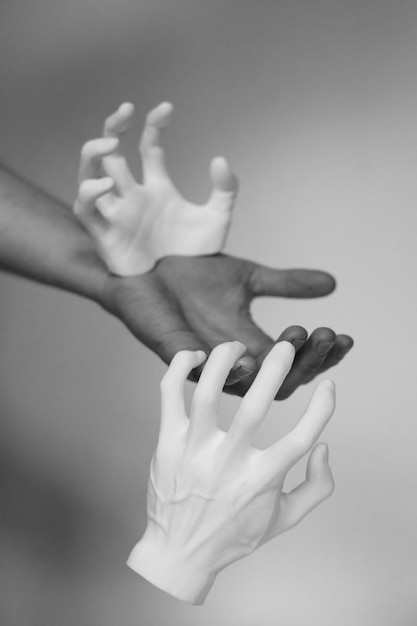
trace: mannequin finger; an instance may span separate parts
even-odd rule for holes
[[[124,156],[117,153],[103,158],[103,168],[106,174],[111,177],[114,181],[119,194],[119,195],[123,195],[124,193],[129,191],[137,185],[136,181]]]
[[[114,182],[111,178],[107,177],[106,178],[86,180],[82,182],[80,186],[77,200],[74,206],[74,214],[82,221],[93,225],[103,227],[104,216],[96,209],[99,202],[105,195],[110,193],[114,186]]]
[[[294,347],[289,342],[280,342],[274,346],[265,359],[255,380],[243,399],[229,431],[229,438],[233,441],[240,441],[247,442],[251,440],[254,434],[266,415],[282,383],[291,367],[295,353]]]
[[[236,380],[234,368],[231,373],[226,382],[224,392],[233,395],[243,397],[247,392],[251,386],[264,360],[276,343],[286,341],[292,344],[296,353],[304,344],[308,335],[307,331],[303,327],[297,326],[291,326],[284,330],[275,342],[267,335],[250,319],[250,326],[244,334],[240,333],[239,335],[245,342],[250,353],[259,355],[255,359],[246,355],[236,362],[236,373],[240,378]],[[251,362],[247,361],[250,357]],[[240,371],[243,373],[240,377]]]
[[[145,183],[154,178],[158,178],[161,176],[168,177],[165,160],[165,154],[163,149],[160,144],[161,134],[161,130],[169,124],[173,109],[172,103],[164,102],[153,109],[148,113],[140,141],[139,148],[142,160],[142,166],[144,179]]]
[[[127,102],[121,104],[116,111],[107,117],[104,124],[103,131],[104,137],[115,137],[120,139],[123,134],[129,129],[132,123],[135,109],[133,104]]]
[[[208,204],[217,210],[222,211],[232,211],[239,187],[238,179],[232,171],[227,161],[222,157],[217,157],[211,162],[210,169],[210,173],[213,185],[213,189]]]
[[[133,187],[136,183],[135,179],[124,156],[117,150],[111,157],[103,159],[103,166],[106,173],[113,178],[120,194]],[[104,137],[116,138],[119,140],[132,124],[135,109],[133,104],[127,102],[120,105],[116,111],[106,118],[103,130]]]
[[[101,176],[101,161],[103,157],[107,156],[116,150],[119,144],[119,140],[115,137],[104,138],[93,139],[84,144],[81,151],[80,164],[78,178],[79,183],[89,179],[98,178]]]
[[[258,362],[258,355],[263,352],[266,355],[274,344],[272,338],[265,334],[262,329],[257,326],[249,314],[241,313],[240,315],[229,319],[227,326],[216,333],[216,342],[211,344],[211,348],[213,348],[221,343],[233,340],[244,344],[247,348],[247,353],[238,359],[232,368],[228,377],[225,383],[225,392],[235,395],[243,396],[249,388],[255,377],[260,365]],[[198,380],[202,372],[202,367],[200,373],[197,367],[195,380]]]
[[[308,460],[306,475],[306,480],[289,493],[281,495],[280,510],[275,534],[285,531],[297,524],[316,507],[325,500],[333,493],[334,487],[334,481],[330,467],[328,463],[328,448],[326,444],[321,443],[316,445],[313,449]]]
[[[223,387],[231,369],[236,362],[246,352],[246,345],[236,341],[221,344],[214,348],[205,365],[194,393],[192,402],[191,415],[191,428],[194,430],[200,430],[204,427],[209,427],[214,425],[216,421],[218,408]]]
[[[319,383],[313,394],[306,411],[296,426],[284,437],[264,451],[263,463],[266,472],[271,476],[282,472],[286,472],[312,448],[333,414],[335,407],[335,384],[328,379]]]
[[[192,369],[201,364],[206,358],[205,352],[201,351],[192,351],[184,350],[177,353],[172,360],[167,371],[163,377],[160,384],[161,392],[161,433],[164,431],[171,432],[186,420],[186,415],[184,393],[185,382],[189,376]]]
[[[287,328],[282,332],[276,341],[274,341],[269,337],[267,337],[267,347],[258,355],[257,359],[258,367],[260,367],[268,354],[274,346],[280,342],[285,341],[292,344],[296,353],[300,350],[305,343],[308,337],[308,333],[303,327],[294,325]]]

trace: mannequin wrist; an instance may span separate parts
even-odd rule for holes
[[[216,578],[216,573],[200,563],[196,556],[187,552],[187,546],[175,545],[169,539],[147,529],[143,537],[135,546],[128,557],[127,564],[130,568],[154,585],[162,590],[179,599],[195,605],[203,604]]]

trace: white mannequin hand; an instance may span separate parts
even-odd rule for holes
[[[151,582],[174,596],[194,604],[202,604],[218,573],[229,564],[249,554],[265,542],[295,525],[315,507],[332,493],[334,485],[325,444],[314,445],[334,411],[335,395],[333,381],[323,381],[316,388],[305,414],[293,430],[266,450],[255,449],[251,441],[291,367],[294,357],[294,347],[285,341],[275,345],[265,360],[257,377],[242,401],[228,432],[221,431],[216,424],[221,393],[226,378],[235,361],[245,352],[245,346],[238,342],[221,344],[212,351],[193,396],[190,420],[185,412],[183,387],[190,371],[204,361],[204,352],[181,351],[176,355],[161,383],[162,401],[160,434],[156,451],[152,460],[148,489],[148,524],[143,537],[133,550],[128,560],[128,565]],[[282,492],[285,477],[290,468],[310,450],[306,481],[288,494]]]
[[[210,170],[214,188],[209,201],[201,206],[190,203],[181,195],[172,182],[166,168],[164,151],[160,145],[161,130],[168,125],[173,105],[163,102],[148,114],[140,144],[140,150],[144,181],[142,185],[137,183],[125,159],[118,149],[120,136],[130,127],[134,112],[133,104],[125,103],[105,121],[104,138],[88,141],[82,148],[79,176],[79,192],[74,207],[74,212],[89,232],[96,244],[99,253],[110,271],[117,275],[128,276],[142,274],[151,270],[159,259],[171,255],[194,256],[218,253],[224,246],[231,220],[232,211],[238,189],[238,182],[224,158],[220,157],[213,159]],[[101,178],[103,170],[107,177]]]

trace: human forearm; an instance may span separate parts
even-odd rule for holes
[[[42,283],[81,295],[96,301],[100,301],[109,274],[95,252],[88,235],[65,204],[14,173],[4,166],[0,164],[0,269],[11,272]]]

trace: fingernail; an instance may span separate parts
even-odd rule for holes
[[[233,370],[233,375],[238,378],[240,379],[254,373],[254,370],[252,370],[242,366],[240,366],[235,370]]]
[[[294,346],[295,350],[297,350],[305,344],[306,339],[300,339],[294,338],[289,340],[292,345]]]
[[[351,349],[353,347],[353,343],[352,345],[345,347],[339,349],[336,356],[337,356],[338,359],[342,359]]]
[[[335,342],[333,341],[319,341],[317,345],[317,351],[320,356],[324,356],[329,353]]]

